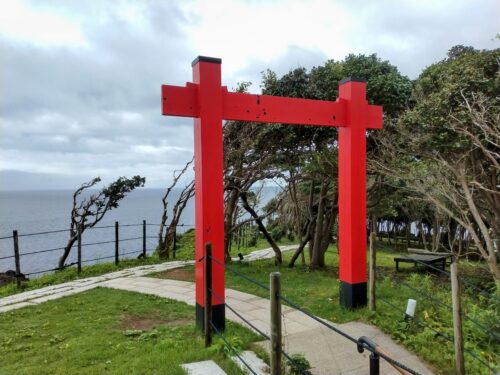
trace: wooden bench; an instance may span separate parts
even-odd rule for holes
[[[399,271],[399,263],[412,263],[416,266],[418,264],[433,265],[440,265],[442,270],[445,270],[447,258],[452,256],[452,254],[444,253],[431,253],[434,255],[422,254],[412,254],[404,255],[399,257],[395,257],[394,259],[396,266],[396,270]]]

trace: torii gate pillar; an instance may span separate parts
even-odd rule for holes
[[[335,102],[227,92],[227,87],[221,86],[221,59],[199,56],[193,63],[193,82],[183,87],[162,85],[162,114],[187,117],[194,117],[195,161],[196,260],[204,259],[205,243],[212,243],[213,269],[212,322],[217,329],[224,329],[225,324],[224,283],[224,227],[223,150],[222,119],[229,120],[339,127],[339,253],[340,301],[343,306],[351,308],[367,305],[366,249],[366,128],[382,129],[382,107],[369,105],[366,99],[366,81],[350,78],[339,82],[339,98]],[[203,263],[196,261],[196,315],[198,325],[202,327],[204,310]]]

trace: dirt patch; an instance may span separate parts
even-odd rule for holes
[[[178,269],[174,269],[161,272],[156,275],[157,278],[166,279],[172,279],[176,280],[194,282],[195,280],[195,273],[194,269],[184,269],[180,268]]]
[[[192,319],[182,318],[171,319],[163,318],[156,314],[144,316],[138,315],[132,315],[126,314],[122,316],[117,328],[124,331],[127,330],[142,330],[146,331],[151,329],[156,326],[163,325],[174,326],[190,324],[192,323]]]

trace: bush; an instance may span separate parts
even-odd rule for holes
[[[290,370],[290,375],[312,375],[311,371],[310,373],[311,366],[309,362],[302,353],[295,353],[290,356],[291,360],[287,359],[286,363]]]

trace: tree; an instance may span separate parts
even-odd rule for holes
[[[58,269],[64,269],[66,259],[69,255],[73,245],[78,240],[78,232],[83,233],[86,229],[91,228],[100,222],[108,211],[118,207],[120,201],[130,192],[139,187],[143,187],[145,183],[145,178],[140,176],[135,176],[131,178],[120,177],[103,189],[86,197],[83,194],[100,182],[101,178],[97,177],[81,185],[73,194],[73,205],[71,213],[70,236],[58,263]]]
[[[456,46],[451,49],[447,58],[425,69],[415,83],[412,95],[413,106],[401,118],[397,123],[395,132],[386,134],[380,139],[385,159],[378,161],[379,168],[392,177],[401,180],[405,188],[431,204],[440,214],[452,219],[469,233],[481,257],[487,262],[491,274],[500,289],[500,271],[494,243],[500,235],[500,107],[498,94],[500,90],[500,49],[488,51],[479,51],[470,47]]]
[[[225,201],[224,226],[225,236],[225,258],[230,261],[229,247],[232,234],[238,229],[237,219],[242,209],[246,211],[257,224],[258,228],[269,243],[275,253],[277,263],[282,262],[281,251],[264,224],[263,220],[266,215],[262,216],[257,213],[256,207],[250,204],[249,196],[254,196],[252,190],[257,183],[280,176],[280,172],[272,162],[274,160],[277,140],[267,136],[266,124],[253,123],[234,121],[229,121],[224,124],[223,130],[224,142],[224,179]],[[236,91],[244,92],[250,83],[242,83]]]
[[[175,242],[177,234],[177,229],[182,213],[190,199],[194,196],[195,190],[195,184],[193,180],[186,184],[180,193],[172,210],[172,220],[167,225],[168,217],[168,200],[170,195],[180,179],[185,173],[194,160],[194,158],[187,162],[182,171],[174,171],[174,178],[172,184],[167,189],[162,199],[163,208],[158,236],[158,243],[157,248],[160,258],[164,258],[169,259],[170,255],[170,248]]]
[[[266,126],[266,139],[277,140],[273,163],[283,171],[283,176],[288,182],[290,199],[284,201],[285,207],[294,209],[287,211],[287,216],[291,217],[301,243],[290,263],[292,265],[308,242],[311,263],[312,267],[324,267],[325,251],[334,238],[334,227],[337,221],[338,194],[337,189],[337,129],[328,127],[286,126],[276,125]],[[335,101],[338,95],[338,80],[350,76],[367,78],[368,84],[368,101],[372,104],[383,104],[386,118],[395,117],[406,108],[411,89],[411,81],[399,73],[397,68],[373,55],[350,55],[341,61],[329,60],[322,66],[314,67],[309,73],[304,67],[293,70],[279,78],[273,71],[267,71],[263,78],[263,94]],[[371,139],[376,137],[376,132],[368,132],[368,152],[376,152],[375,142]],[[376,184],[369,190],[372,192],[382,184]],[[376,174],[376,170],[371,170],[370,174]]]

